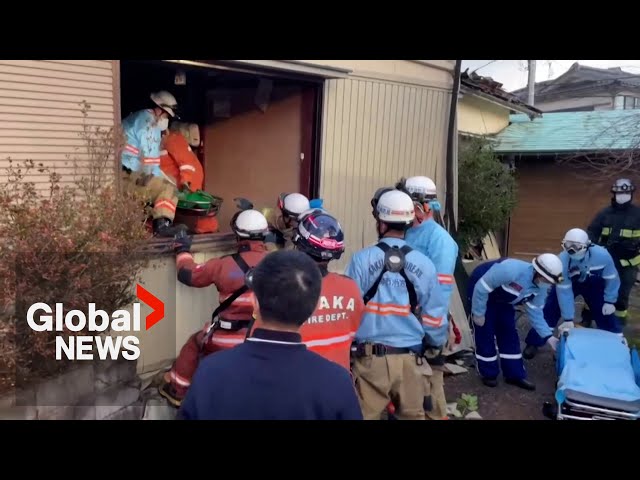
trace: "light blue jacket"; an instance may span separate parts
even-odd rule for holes
[[[598,276],[605,280],[604,302],[614,304],[617,300],[619,287],[621,282],[612,257],[604,247],[597,245],[591,245],[586,254],[581,260],[572,260],[567,252],[563,251],[558,255],[563,265],[563,281],[557,287],[557,296],[563,320],[573,320],[575,315],[575,299],[572,286],[574,282],[584,282],[589,277]]]
[[[157,176],[161,176],[160,159],[161,130],[157,127],[155,118],[151,110],[143,110],[132,113],[123,120],[122,124],[125,136],[125,145],[122,153],[121,160],[122,165],[135,172],[140,172]]]
[[[376,293],[366,306],[360,326],[354,337],[357,343],[367,342],[379,343],[398,348],[412,347],[421,344],[423,337],[427,336],[427,342],[434,347],[443,347],[448,337],[448,321],[445,302],[438,283],[435,267],[431,261],[417,250],[412,250],[405,258],[405,273],[414,286],[418,302],[422,309],[420,320],[411,312],[409,297],[405,282],[400,273],[386,272],[383,277]],[[383,269],[385,254],[381,249],[375,246],[370,246],[354,254],[344,274],[356,280],[363,297],[373,285]],[[403,239],[385,238],[381,240],[390,246],[403,247],[406,243]]]
[[[445,303],[448,310],[455,282],[454,273],[459,249],[457,244],[448,232],[432,218],[424,221],[420,224],[409,229],[406,235],[406,240],[408,244],[428,257],[434,264]]]
[[[543,310],[548,293],[551,286],[540,288],[533,281],[535,271],[531,263],[516,259],[506,259],[490,268],[478,281],[474,288],[472,300],[472,314],[479,316],[485,316],[490,293],[497,289],[500,295],[508,304],[517,305],[524,303],[529,321],[540,337],[544,339],[552,335],[553,331],[544,319]]]

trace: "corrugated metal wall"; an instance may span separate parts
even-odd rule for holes
[[[339,79],[326,81],[323,120],[322,154],[320,191],[327,209],[337,216],[345,231],[347,250],[340,262],[332,262],[332,269],[338,271],[344,269],[352,253],[376,241],[375,227],[371,212],[370,200],[377,187],[394,184],[401,176],[426,175],[434,179],[439,189],[439,196],[443,201],[446,182],[445,171],[447,132],[451,93],[449,91],[377,81]]]
[[[4,174],[10,156],[13,160],[31,160],[44,163],[49,167],[55,167],[66,181],[72,173],[70,158],[87,162],[86,145],[80,137],[83,127],[83,117],[80,103],[85,101],[91,106],[86,125],[108,127],[114,126],[114,108],[113,61],[91,60],[0,60],[0,175]],[[35,182],[47,181],[46,177],[35,174],[31,180]]]

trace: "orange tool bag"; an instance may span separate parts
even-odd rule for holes
[[[174,222],[176,224],[184,224],[188,229],[191,234],[215,233],[219,231],[219,223],[217,217],[219,210],[223,200],[200,190],[195,192],[181,192],[179,196]]]

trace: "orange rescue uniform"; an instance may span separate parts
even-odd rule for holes
[[[163,173],[175,181],[180,190],[185,183],[190,183],[192,191],[202,190],[203,186],[204,176],[202,165],[188,143],[186,139],[181,133],[174,131],[170,131],[163,139],[163,151],[160,160],[160,167]]]
[[[222,302],[245,284],[245,274],[231,255],[212,259],[203,264],[197,264],[190,253],[180,253],[177,257],[178,280],[189,286],[199,288],[215,285],[219,293],[219,301]],[[219,328],[214,331],[206,345],[201,346],[210,323],[208,321],[203,329],[193,334],[182,348],[169,374],[172,385],[179,397],[183,397],[191,383],[191,379],[197,367],[201,352],[207,354],[231,348],[244,342],[247,331],[246,325],[236,331]],[[221,324],[239,322],[247,324],[252,320],[253,312],[252,293],[246,292],[235,300],[227,309],[220,313]],[[250,268],[254,267],[268,254],[265,244],[261,241],[242,240],[239,244],[238,250],[241,257]]]
[[[303,341],[308,349],[350,370],[350,355],[351,345],[356,332],[360,325],[365,306],[361,296],[359,288],[355,281],[350,278],[340,274],[323,272],[324,274],[320,298],[316,309],[307,321],[301,326],[300,333]]]

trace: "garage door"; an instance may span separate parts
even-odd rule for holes
[[[558,253],[561,249],[561,240],[568,229],[576,227],[585,229],[598,211],[611,203],[609,190],[613,179],[587,180],[578,177],[571,168],[546,160],[521,160],[517,166],[518,190],[518,204],[512,216],[509,231],[508,256],[529,260],[537,254],[545,252]]]
[[[88,162],[96,160],[88,153],[86,140],[82,139],[85,127],[95,131],[96,127],[108,129],[113,127],[115,118],[114,105],[114,60],[0,60],[0,174],[4,175],[9,158],[16,160],[31,160],[56,170],[65,182],[72,180],[74,164],[79,166],[79,174],[87,170]],[[42,187],[48,179],[44,174],[36,172],[29,179]],[[82,110],[84,101],[90,106],[85,120]]]

